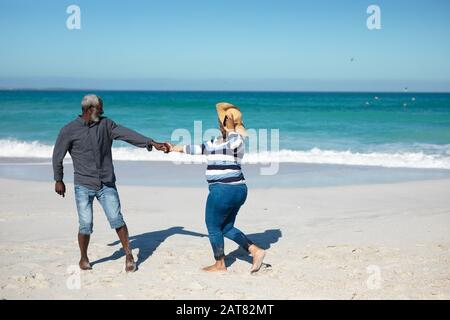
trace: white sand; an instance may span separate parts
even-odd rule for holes
[[[205,233],[204,218],[204,204],[208,189],[134,187],[118,185],[124,215],[132,235],[135,257],[140,251],[144,259],[136,273],[125,274],[123,257],[96,264],[92,271],[78,272],[77,223],[72,185],[68,185],[68,195],[63,199],[54,194],[53,183],[31,182],[0,179],[0,228],[1,232],[0,269],[0,299],[41,299],[243,299],[377,299],[450,299],[450,180],[443,180],[377,185],[300,189],[251,189],[248,198],[237,219],[237,226],[257,242],[269,248],[266,260],[272,267],[263,269],[255,275],[249,274],[250,265],[248,256],[233,243],[226,240],[226,252],[234,252],[227,259],[229,266],[228,272],[223,274],[206,274],[199,269],[213,261],[208,238],[181,234],[177,228],[166,230],[178,226],[190,231]],[[117,240],[114,230],[110,230],[103,213],[96,202],[94,230],[90,247],[90,261],[108,257],[118,249],[119,245],[107,246]]]

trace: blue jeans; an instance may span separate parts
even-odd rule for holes
[[[235,184],[237,185],[217,183],[209,185],[209,194],[207,199],[205,219],[210,241],[213,251],[215,260],[221,260],[224,256],[224,236],[234,241],[246,250],[252,243],[241,231],[234,227],[235,219],[240,208],[245,202],[247,195],[247,186],[244,184]]]
[[[103,183],[99,190],[93,190],[80,185],[75,185],[75,197],[78,214],[79,224],[79,234],[90,235],[93,231],[93,202],[94,198],[97,198],[103,208],[111,228],[116,229],[125,225],[121,212],[119,196],[115,185],[108,186]]]

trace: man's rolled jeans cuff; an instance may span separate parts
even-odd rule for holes
[[[126,225],[124,220],[121,218],[117,219],[113,221],[110,221],[110,225],[111,229],[117,229],[122,227]]]
[[[91,226],[80,226],[79,229],[79,234],[89,236],[87,235],[91,235],[93,232],[93,227]]]

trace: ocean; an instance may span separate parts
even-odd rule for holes
[[[440,93],[339,93],[275,92],[205,92],[97,91],[104,101],[105,116],[154,139],[164,141],[171,140],[171,135],[181,129],[197,138],[193,142],[198,143],[201,136],[194,132],[194,121],[201,121],[202,132],[217,127],[217,117],[215,111],[215,102],[228,101],[240,107],[243,114],[246,127],[265,134],[264,130],[279,130],[279,148],[270,148],[274,142],[269,139],[269,149],[265,151],[264,144],[250,150],[243,161],[275,161],[290,163],[373,166],[393,168],[450,169],[450,94]],[[89,91],[40,91],[12,90],[0,92],[0,158],[11,158],[49,159],[59,130],[80,113],[81,98]],[[122,142],[114,142],[114,159],[133,161],[160,160],[174,160],[158,151],[149,153]]]

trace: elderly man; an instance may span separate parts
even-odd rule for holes
[[[119,197],[115,184],[115,176],[113,167],[111,147],[114,140],[122,140],[138,147],[145,148],[150,152],[154,146],[157,150],[168,152],[169,146],[164,143],[159,143],[134,131],[117,124],[112,120],[102,116],[103,112],[103,103],[100,97],[91,94],[84,96],[82,102],[82,114],[62,128],[56,141],[53,153],[53,165],[55,184],[55,192],[64,197],[66,190],[63,180],[63,160],[68,150],[73,161],[74,173],[75,197],[78,215],[79,225],[78,241],[81,255],[79,265],[82,270],[87,270],[91,268],[87,253],[91,233],[93,232],[93,201],[96,197],[102,206],[111,227],[116,230],[126,256],[125,271],[130,272],[135,271],[136,267],[129,244],[128,230],[122,216]]]

